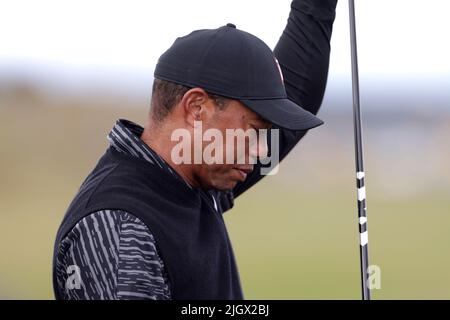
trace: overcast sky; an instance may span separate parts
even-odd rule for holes
[[[55,75],[63,73],[82,78],[99,70],[120,74],[142,74],[151,75],[158,56],[171,45],[175,38],[196,29],[218,27],[232,21],[239,28],[257,35],[273,48],[284,28],[290,7],[290,0],[238,0],[216,1],[212,0],[116,1],[81,0],[73,1],[51,0],[28,1],[20,0],[0,1],[0,73],[17,69],[38,71],[43,70]],[[356,12],[360,73],[362,77],[392,77],[419,78],[423,76],[449,79],[450,71],[450,0],[356,0]],[[330,77],[348,76],[350,72],[350,63],[348,15],[348,1],[339,0],[333,34]]]

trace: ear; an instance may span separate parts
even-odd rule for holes
[[[185,120],[190,126],[194,127],[194,121],[204,121],[208,117],[209,117],[212,110],[213,105],[208,95],[203,89],[199,88],[193,88],[185,93],[180,103],[184,111]]]

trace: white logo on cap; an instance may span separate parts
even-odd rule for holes
[[[274,58],[275,61],[279,72],[280,76],[281,79],[283,84],[284,84],[284,79],[281,68],[277,59],[278,58]]]

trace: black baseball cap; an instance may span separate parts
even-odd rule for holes
[[[155,78],[180,84],[190,87],[199,87],[210,93],[238,100],[266,120],[281,128],[296,130],[307,130],[323,124],[322,120],[287,98],[281,69],[273,52],[263,41],[251,34],[236,28],[234,24],[229,23],[225,26],[215,29],[208,29],[196,30],[185,36],[177,38],[171,47],[159,58],[154,74]]]

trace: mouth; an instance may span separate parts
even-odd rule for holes
[[[239,174],[239,180],[243,182],[246,179],[247,175],[253,171],[253,166],[238,166],[240,167],[236,167],[232,168],[235,169]]]

